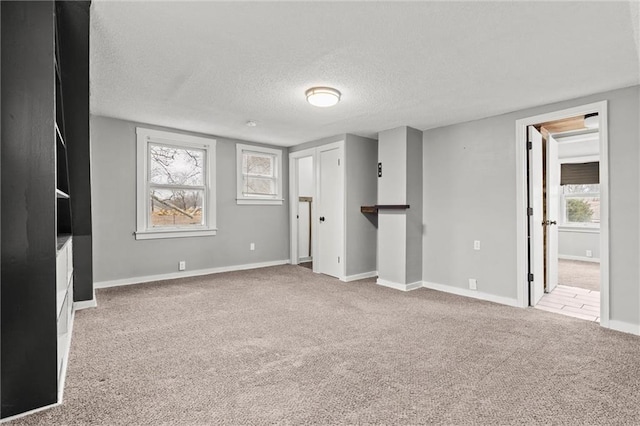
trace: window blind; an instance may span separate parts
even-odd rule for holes
[[[599,184],[599,162],[590,162],[586,163],[567,163],[561,164],[560,185],[576,184]]]

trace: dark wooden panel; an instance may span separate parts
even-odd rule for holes
[[[91,198],[90,164],[89,93],[89,37],[90,1],[63,1],[57,3],[60,61],[65,113],[65,132],[67,151],[71,207],[70,216],[74,239],[74,301],[90,300],[93,296]],[[75,243],[79,241],[82,236],[82,249]]]
[[[53,29],[54,2],[39,2],[3,2],[1,15],[2,71],[1,79],[2,103],[1,213],[0,217],[2,240],[1,265],[1,356],[0,361],[2,405],[0,415],[5,417],[57,402],[57,368],[56,290],[55,178],[54,81]]]

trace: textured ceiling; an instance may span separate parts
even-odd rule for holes
[[[278,2],[114,2],[95,0],[92,5],[91,52],[91,113],[228,137],[287,146],[346,132],[375,137],[379,131],[403,125],[424,129],[466,121],[639,83],[637,4],[626,2],[387,2]],[[335,108],[321,109],[307,104],[303,92],[313,85],[329,85],[343,92],[343,99]],[[258,122],[256,127],[246,127],[247,119]]]

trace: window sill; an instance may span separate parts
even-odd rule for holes
[[[210,236],[215,236],[217,232],[217,229],[209,229],[187,230],[182,229],[178,230],[172,229],[174,230],[169,230],[139,231],[135,232],[135,240],[161,239],[178,238]]]
[[[593,233],[595,234],[600,233],[600,227],[585,226],[575,225],[559,225],[558,230],[564,232],[588,233]]]
[[[239,199],[236,199],[238,205],[282,205],[284,200],[282,199],[253,199],[241,198],[243,199],[237,198]]]

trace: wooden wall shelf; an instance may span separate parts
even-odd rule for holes
[[[378,211],[383,209],[386,210],[405,210],[410,208],[410,205],[375,205],[371,206],[361,206],[361,211],[362,213],[373,214],[378,214]]]

